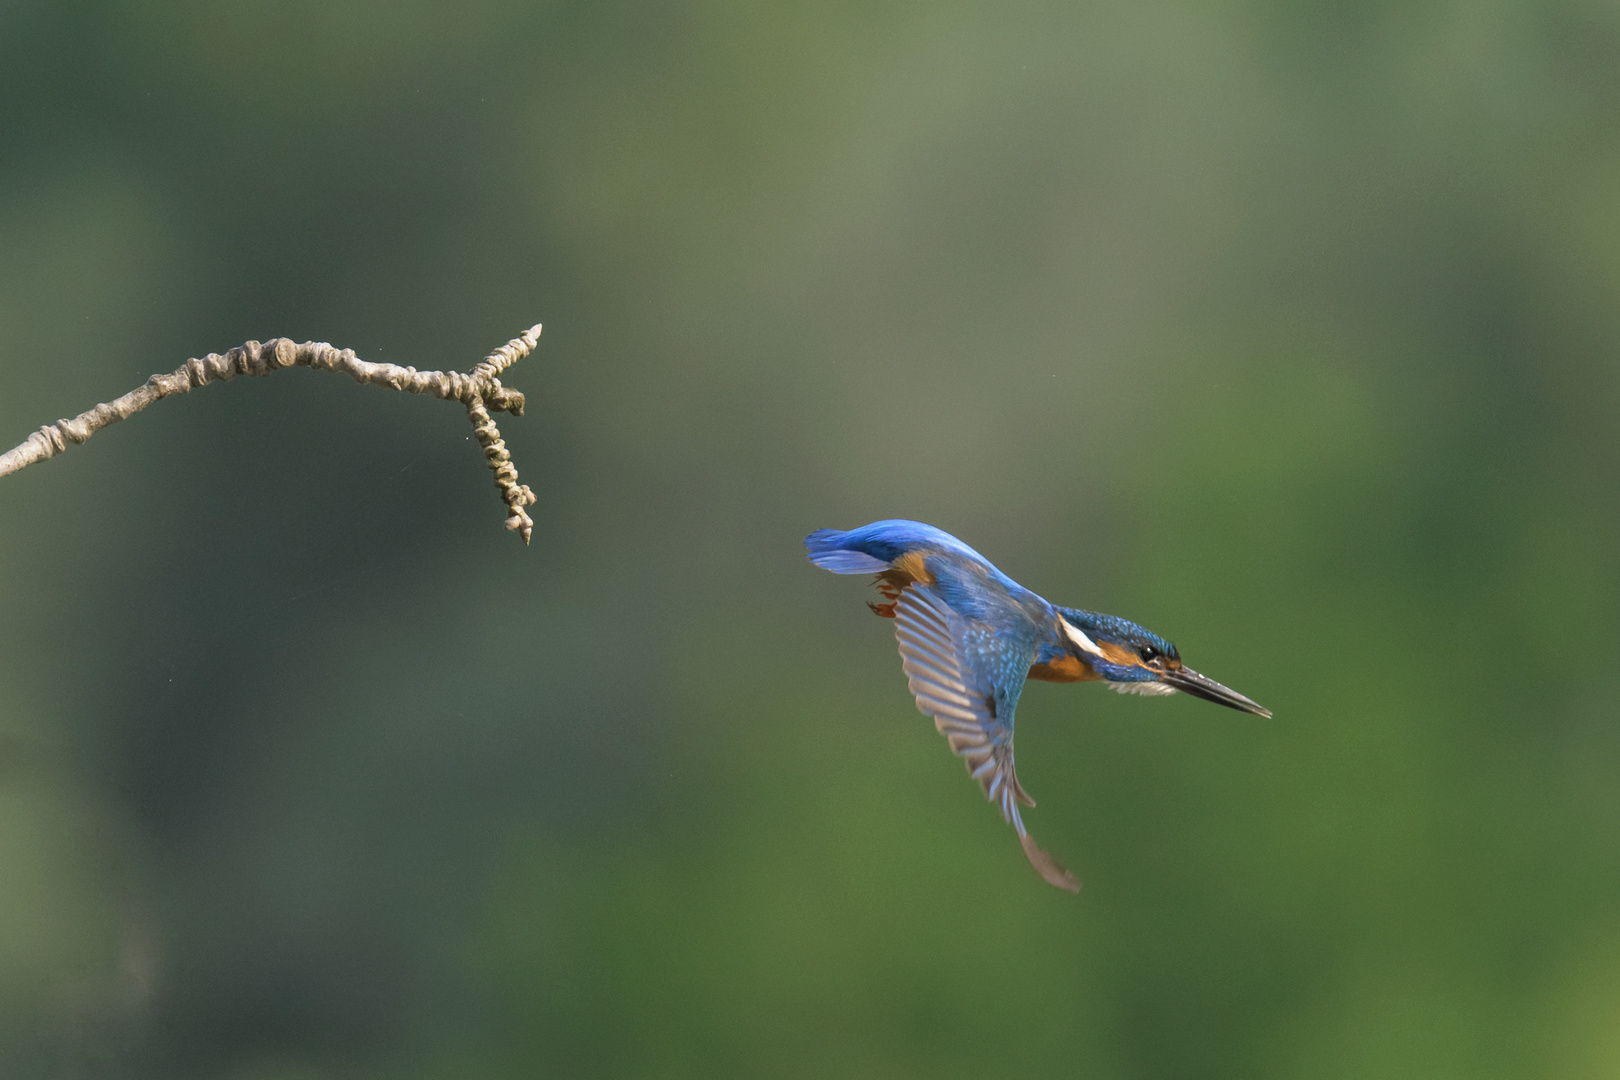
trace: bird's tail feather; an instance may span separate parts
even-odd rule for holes
[[[1031,864],[1045,881],[1054,886],[1072,893],[1078,893],[1081,886],[1079,880],[1053,857],[1038,846],[1027,832],[1020,831],[1019,840],[1025,854]]]
[[[1079,893],[1080,881],[1052,856],[1039,847],[1028,833],[1016,808],[1008,802],[1005,809],[1010,812],[1010,819],[1016,830],[1022,849],[1031,864],[1045,881],[1054,886],[1072,893]],[[1028,805],[1033,805],[1032,799]]]

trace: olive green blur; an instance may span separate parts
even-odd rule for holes
[[[0,483],[0,1076],[54,1080],[481,1080],[485,1078],[1075,1078],[1098,1080],[1595,1080],[1620,1074],[1620,9],[1589,0],[1465,3],[1049,0],[129,3],[0,2],[0,450],[197,355],[276,336],[329,341],[371,360],[461,370],[538,320],[541,346],[508,374],[530,407],[501,428],[537,503],[532,548],[511,536],[461,407],[296,369],[170,399]],[[907,693],[889,624],[870,617],[864,579],[831,577],[803,559],[804,534],[909,516],[950,530],[1052,601],[1121,614],[1173,639],[1187,663],[1275,710],[1270,721],[1185,698],[1125,698],[1092,686],[1031,685],[1019,709],[1019,777],[1041,804],[1025,820],[1086,883],[1078,898],[1046,887]]]

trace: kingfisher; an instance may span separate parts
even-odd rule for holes
[[[974,549],[952,535],[924,523],[899,519],[878,521],[850,531],[819,529],[804,540],[812,563],[837,574],[873,574],[882,602],[868,602],[875,615],[893,620],[904,673],[919,710],[934,719],[936,728],[1013,828],[1031,865],[1048,884],[1077,893],[1080,881],[1031,839],[1018,809],[1036,805],[1016,778],[1013,746],[1015,709],[1027,678],[1058,682],[1102,681],[1121,693],[1168,695],[1177,691],[1269,719],[1270,710],[1183,665],[1175,645],[1132,621],[1114,616],[1054,605],[1015,582]]]

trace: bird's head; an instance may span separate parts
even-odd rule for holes
[[[1067,644],[1075,656],[1121,693],[1164,694],[1182,691],[1192,696],[1263,717],[1271,717],[1270,711],[1244,696],[1184,666],[1174,645],[1144,627],[1119,617],[1060,607],[1056,609]]]

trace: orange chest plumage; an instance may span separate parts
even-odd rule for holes
[[[1040,663],[1030,667],[1028,678],[1061,683],[1102,680],[1103,676],[1097,673],[1088,663],[1073,655],[1061,655],[1048,662]]]

